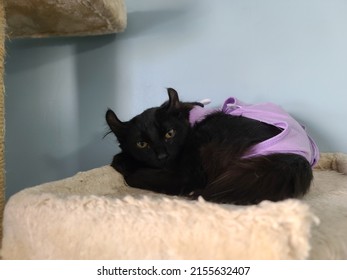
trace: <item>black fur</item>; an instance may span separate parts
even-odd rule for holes
[[[112,132],[116,135],[122,152],[113,157],[112,166],[123,175],[127,183],[131,186],[155,191],[172,195],[180,195],[192,198],[202,197],[206,200],[220,203],[249,204],[255,204],[265,200],[277,201],[289,198],[301,197],[308,191],[312,178],[312,170],[310,164],[304,157],[293,154],[275,154],[250,158],[243,158],[244,154],[249,147],[276,135],[281,131],[277,128],[261,122],[243,117],[232,116],[220,112],[209,115],[202,121],[192,127],[189,123],[189,111],[196,105],[202,105],[194,102],[190,103],[180,102],[177,93],[174,89],[168,89],[169,101],[158,107],[149,109],[127,122],[121,122],[112,110],[108,110],[106,114],[106,120]]]

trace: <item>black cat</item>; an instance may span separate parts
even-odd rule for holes
[[[111,130],[116,136],[122,151],[114,157],[111,165],[124,176],[125,180],[130,186],[167,194],[184,196],[194,199],[201,195],[205,200],[219,203],[248,204],[255,204],[265,200],[277,201],[289,198],[302,197],[308,190],[313,177],[310,163],[303,155],[292,153],[272,153],[267,155],[245,156],[255,145],[275,137],[281,133],[283,129],[257,120],[241,116],[234,116],[219,110],[209,114],[200,121],[193,124],[189,121],[191,111],[198,106],[203,107],[199,102],[180,102],[177,92],[172,88],[168,89],[169,100],[159,107],[150,108],[126,122],[120,121],[112,110],[108,110],[106,114],[106,120]]]

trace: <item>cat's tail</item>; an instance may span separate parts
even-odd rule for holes
[[[210,181],[207,186],[200,194],[205,200],[220,203],[229,203],[245,205],[250,204],[256,204],[264,200],[277,201],[289,198],[295,198],[302,197],[309,189],[313,176],[311,167],[308,161],[302,156],[293,154],[274,154],[272,155],[262,156],[238,160],[230,164],[225,172]]]

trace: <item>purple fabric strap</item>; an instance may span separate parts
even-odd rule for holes
[[[224,103],[221,109],[209,109],[198,107],[192,108],[190,115],[190,121],[191,125],[202,120],[209,114],[213,112],[220,111],[235,116],[241,116],[260,121],[277,127],[283,130],[282,132],[275,136],[251,147],[244,156],[245,158],[278,153],[291,153],[300,155],[306,158],[313,167],[319,161],[319,150],[312,138],[308,135],[303,126],[298,123],[298,122],[279,106],[272,103],[267,103],[251,105],[246,104],[233,97],[229,97]]]

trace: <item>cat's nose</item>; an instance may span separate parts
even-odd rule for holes
[[[163,153],[159,153],[157,156],[158,160],[162,161],[163,160],[167,159],[168,155],[167,153],[161,152]]]

